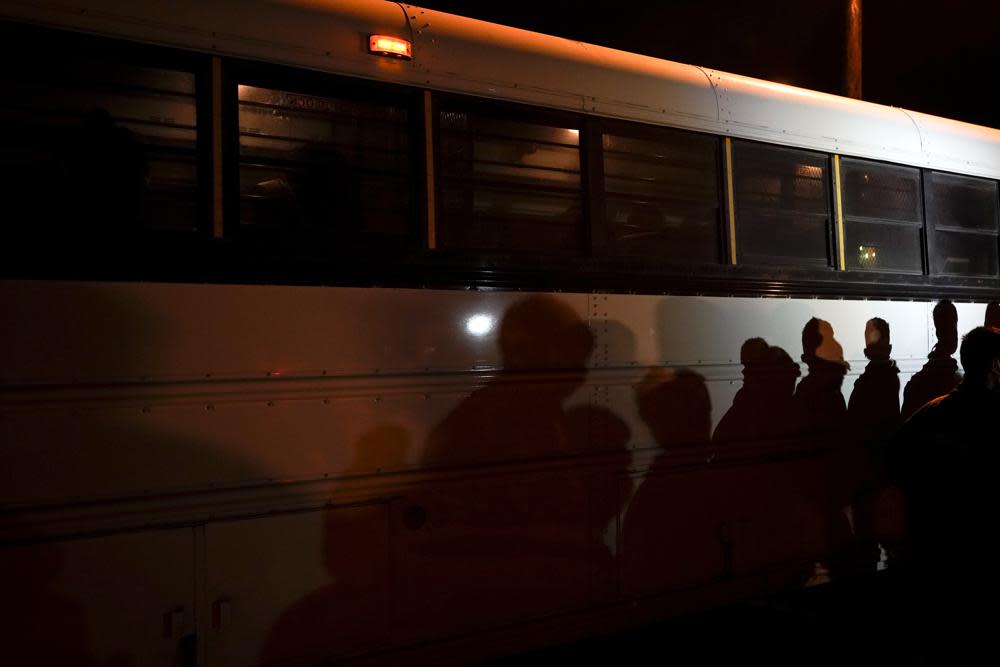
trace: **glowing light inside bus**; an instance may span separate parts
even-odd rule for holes
[[[472,335],[481,337],[486,335],[493,329],[494,323],[494,317],[484,314],[477,314],[470,317],[466,320],[466,330]]]
[[[400,58],[408,60],[412,59],[411,44],[409,41],[399,38],[382,35],[370,35],[369,50],[371,54]]]
[[[858,257],[859,263],[862,267],[867,268],[877,266],[878,262],[878,251],[875,246],[867,245],[860,245],[858,251]]]

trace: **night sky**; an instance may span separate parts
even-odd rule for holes
[[[846,22],[846,0],[774,0],[767,2],[743,0],[663,0],[629,5],[621,0],[591,0],[587,3],[567,0],[507,0],[498,3],[449,0],[424,0],[420,6],[634,52],[843,95],[843,39]],[[1000,64],[1000,2],[977,0],[942,0],[933,3],[925,0],[863,0],[863,99],[1000,128],[1000,106],[992,102]]]

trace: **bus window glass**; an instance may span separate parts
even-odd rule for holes
[[[998,273],[998,202],[997,182],[992,180],[928,171],[924,175],[926,207],[929,233],[934,234],[931,249],[931,268],[935,275],[996,277]]]
[[[613,250],[616,254],[659,258],[679,262],[719,263],[720,259],[720,220],[719,143],[718,138],[679,131],[663,130],[642,138],[612,134],[603,135],[606,214]]]
[[[938,230],[935,236],[935,250],[932,265],[935,275],[994,276],[998,275],[997,236],[967,234]]]
[[[440,177],[439,242],[443,248],[551,254],[580,254],[584,241],[578,129],[510,119],[497,114],[470,109],[446,108],[439,113],[439,151]]]
[[[757,265],[776,265],[823,268],[831,266],[831,230],[829,157],[824,154],[740,141],[733,141],[735,205],[736,221],[738,233],[737,249],[742,263]]]
[[[922,232],[923,220],[919,170],[915,169],[863,160],[845,158],[841,160],[842,203],[845,226],[845,258],[848,269],[859,270],[919,274],[923,272]]]
[[[0,56],[7,65],[0,72],[0,85],[5,93],[0,103],[0,114],[5,130],[0,147],[0,195],[11,213],[7,233],[20,238],[60,242],[78,249],[80,241],[109,250],[125,237],[146,230],[194,232],[197,224],[197,170],[195,76],[193,72],[145,66],[106,44],[80,37],[2,29],[0,33]]]
[[[240,138],[240,222],[243,231],[269,231],[310,238],[326,234],[325,245],[310,249],[320,253],[339,245],[367,242],[402,245],[410,232],[411,205],[410,144],[407,106],[367,100],[312,95],[247,85],[238,86]]]

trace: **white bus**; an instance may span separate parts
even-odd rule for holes
[[[396,4],[356,0],[1,1],[0,5],[2,268],[0,555],[8,617],[1,644],[10,664],[187,665],[313,664],[329,660],[393,663],[465,663],[837,577],[874,545],[861,498],[878,490],[877,448],[911,406],[955,385],[957,335],[983,323],[998,295],[1000,131]]]

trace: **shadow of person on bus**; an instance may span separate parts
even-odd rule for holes
[[[928,360],[920,370],[912,376],[904,389],[901,422],[905,422],[921,407],[933,399],[948,393],[957,386],[961,379],[958,364],[952,356],[958,348],[958,316],[956,306],[949,300],[942,300],[933,308],[933,320],[937,338],[937,342],[928,355]]]
[[[889,323],[878,317],[866,321],[864,355],[870,361],[856,381],[848,403],[848,417],[851,433],[846,445],[852,450],[847,461],[848,482],[852,490],[852,516],[857,539],[854,566],[859,573],[873,573],[879,562],[880,552],[875,533],[873,512],[879,495],[884,486],[884,473],[882,464],[884,448],[900,424],[900,390],[899,369],[890,357],[892,349]]]
[[[782,348],[768,345],[763,338],[750,338],[741,347],[740,356],[743,367],[743,384],[734,397],[733,403],[718,423],[713,434],[713,443],[718,445],[729,444],[765,444],[785,439],[796,431],[793,399],[796,381],[800,374],[800,368]]]
[[[987,304],[985,314],[984,325],[988,327],[1000,329],[1000,302],[993,301]]]
[[[509,305],[498,326],[502,369],[483,386],[472,392],[428,434],[422,463],[442,472],[435,480],[406,491],[406,501],[427,518],[420,526],[403,526],[398,542],[402,569],[398,591],[399,629],[404,636],[420,637],[430,633],[451,634],[582,605],[590,593],[595,558],[604,562],[603,524],[616,508],[590,513],[593,469],[587,464],[626,447],[629,428],[608,410],[587,404],[568,407],[585,382],[595,338],[589,327],[565,301],[552,296],[534,294]],[[624,456],[610,456],[613,465],[625,466]]]
[[[723,502],[723,489],[704,487],[697,473],[683,476],[670,473],[677,466],[690,465],[692,459],[703,461],[711,456],[711,401],[703,376],[691,370],[658,367],[650,370],[634,388],[639,415],[648,426],[656,447],[627,509],[622,525],[621,566],[624,590],[630,594],[695,586],[724,575],[723,550],[714,520],[717,504]]]
[[[506,310],[500,323],[499,338],[502,368],[495,378],[467,398],[428,434],[424,463],[455,465],[533,458],[569,452],[578,446],[569,439],[569,430],[563,403],[583,385],[587,372],[586,364],[594,345],[593,335],[583,320],[563,302],[545,295],[534,295],[517,302]]]
[[[636,400],[640,416],[649,428],[657,446],[664,451],[688,448],[706,448],[711,442],[711,404],[704,378],[694,371],[686,368],[677,369],[658,367],[650,370],[634,388]]]
[[[378,504],[330,507],[325,511],[322,529],[323,561],[331,582],[298,599],[285,609],[266,637],[260,656],[263,664],[310,661],[317,662],[350,652],[374,648],[387,642],[389,636],[390,574],[389,536],[384,515]],[[411,447],[411,437],[407,431],[397,425],[383,425],[370,430],[357,441],[353,462],[343,471],[344,479],[400,468]],[[404,521],[421,521],[420,517],[404,517]]]
[[[591,557],[595,598],[603,594],[603,599],[613,599],[617,594],[617,530],[624,506],[628,503],[632,489],[623,487],[631,459],[629,445],[632,434],[629,425],[614,412],[598,403],[610,402],[608,386],[595,383],[585,404],[574,404],[565,411],[571,442],[586,443],[587,451],[600,456],[601,466],[599,488],[594,489],[589,511],[592,533]],[[607,319],[594,325],[602,328],[598,336],[604,347],[595,353],[604,356],[603,365],[613,369],[624,360],[635,360],[635,335],[623,322]]]
[[[92,653],[85,611],[80,603],[57,590],[56,582],[65,558],[56,544],[44,541],[37,531],[16,514],[0,515],[0,578],[3,582],[4,605],[9,611],[0,627],[0,663],[11,665],[76,665],[96,667],[99,663]],[[7,540],[7,535],[17,535],[16,540]]]
[[[177,514],[227,487],[259,483],[269,475],[239,454],[240,442],[234,439],[207,441],[200,435],[211,431],[219,414],[207,406],[177,401],[170,382],[163,382],[164,360],[178,353],[167,333],[171,330],[152,307],[156,300],[139,294],[148,287],[84,283],[71,285],[22,285],[5,304],[14,321],[32,323],[32,327],[8,331],[13,339],[0,375],[2,383],[34,382],[75,384],[69,406],[54,400],[35,410],[4,415],[4,466],[0,467],[0,505],[65,508],[74,531],[77,525],[120,528],[127,534],[103,536],[90,547],[81,541],[52,542],[52,548],[64,552],[62,590],[82,610],[84,627],[125,628],[120,636],[96,635],[104,644],[93,643],[93,653],[103,664],[109,659],[146,665],[155,658],[142,650],[168,651],[163,642],[151,646],[144,639],[163,632],[161,618],[148,613],[151,606],[179,603],[134,590],[135,580],[174,581],[162,571],[173,563],[181,572],[191,555],[191,544],[179,531],[164,530],[164,543],[177,546],[177,551],[151,559],[134,531],[143,530],[156,539],[158,528],[176,526]],[[17,584],[29,603],[17,609],[19,621],[49,628],[53,609],[66,608],[46,587],[49,578],[24,575]],[[194,634],[187,634],[173,649],[183,656]],[[76,664],[72,661],[34,661],[13,664]],[[115,558],[102,561],[100,549],[114,550]],[[177,598],[185,605],[186,586]],[[94,580],[108,582],[96,591]],[[164,587],[152,587],[160,596]],[[29,588],[39,588],[32,598]]]

